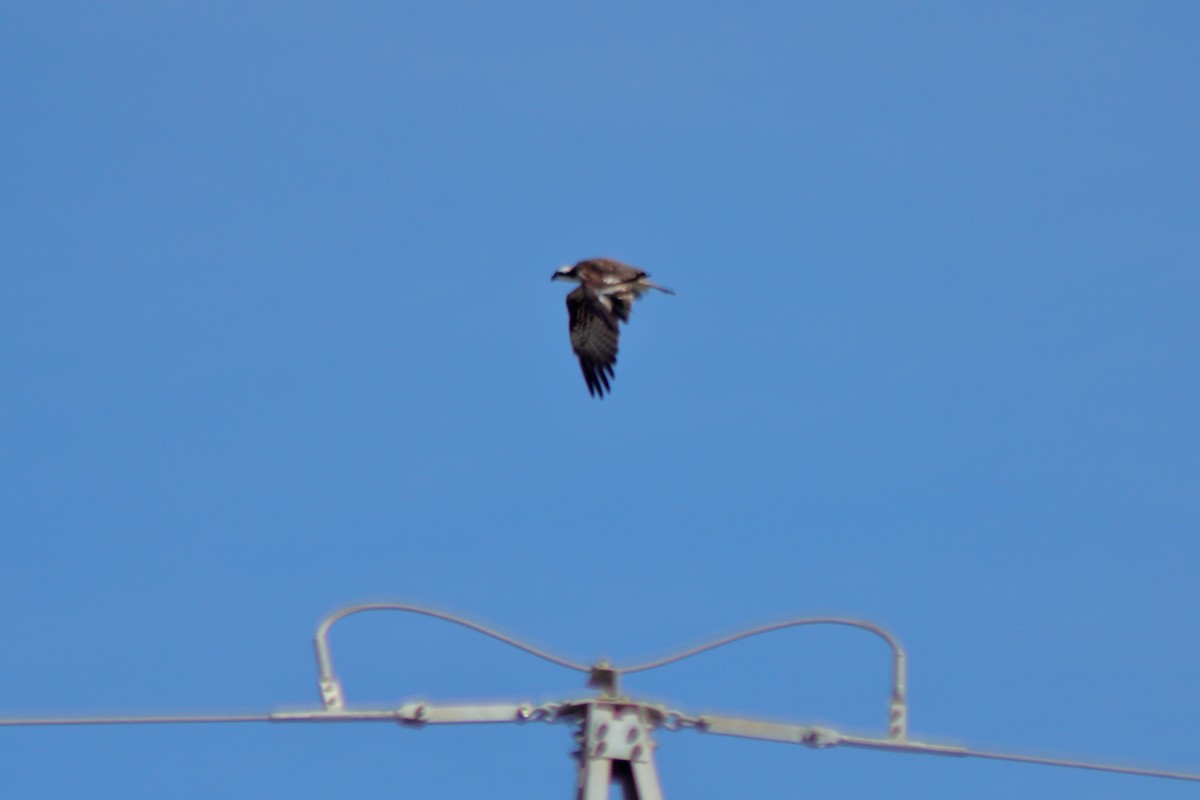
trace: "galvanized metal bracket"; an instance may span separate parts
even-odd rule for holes
[[[577,790],[577,800],[607,800],[611,786],[614,782],[621,787],[626,800],[662,800],[662,792],[653,755],[656,746],[650,734],[661,720],[661,713],[644,703],[603,698],[575,704],[570,710],[583,715]]]

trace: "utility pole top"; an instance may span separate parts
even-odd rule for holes
[[[573,662],[553,655],[490,628],[447,613],[412,605],[378,603],[346,607],[327,616],[319,625],[314,638],[321,709],[270,713],[186,715],[173,714],[43,718],[0,718],[0,727],[255,722],[384,722],[414,729],[436,724],[562,722],[576,727],[578,774],[576,800],[607,800],[612,783],[621,786],[626,800],[660,800],[663,796],[654,760],[654,731],[688,729],[703,733],[803,745],[815,749],[843,746],[915,754],[969,757],[1199,782],[1199,774],[974,750],[960,746],[917,741],[909,738],[905,653],[896,638],[880,626],[859,620],[831,617],[794,619],[749,629],[655,661],[624,667],[615,666],[603,659],[591,665]],[[887,734],[882,736],[852,735],[831,728],[710,714],[694,715],[620,693],[622,676],[661,667],[750,637],[784,629],[811,625],[836,625],[863,630],[883,640],[891,651],[891,691],[887,703]],[[448,704],[414,700],[392,708],[349,708],[342,684],[336,675],[329,643],[329,631],[336,622],[352,614],[382,610],[407,612],[436,618],[477,631],[540,658],[587,675],[587,686],[598,691],[598,695],[536,705],[526,701],[482,704]]]

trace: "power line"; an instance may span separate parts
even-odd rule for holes
[[[837,617],[799,618],[745,630],[657,660],[620,668],[603,661],[588,666],[555,656],[508,635],[453,614],[407,604],[377,603],[346,607],[329,615],[318,626],[314,640],[322,705],[321,709],[251,714],[190,714],[0,718],[0,727],[176,724],[386,722],[414,728],[434,724],[565,722],[578,726],[580,798],[607,798],[609,781],[616,780],[624,784],[627,797],[654,800],[662,797],[653,760],[652,731],[691,729],[699,732],[804,745],[818,750],[838,746],[916,754],[966,757],[1196,782],[1200,782],[1199,774],[1021,754],[1002,753],[909,739],[907,730],[906,655],[898,640],[883,627],[864,621]],[[849,735],[824,726],[808,726],[717,715],[694,715],[620,694],[621,676],[655,669],[757,635],[807,625],[838,625],[864,630],[885,641],[892,653],[892,682],[887,737]],[[462,626],[565,668],[589,673],[589,686],[600,690],[599,695],[534,706],[529,703],[459,704],[407,703],[397,708],[347,709],[342,685],[335,673],[328,635],[335,622],[361,612],[385,610],[419,614]]]

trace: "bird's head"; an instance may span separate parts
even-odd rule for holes
[[[561,267],[552,274],[551,280],[575,281],[579,280],[577,272],[578,270],[578,264],[572,265],[565,265]]]

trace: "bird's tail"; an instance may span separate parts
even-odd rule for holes
[[[676,292],[668,288],[655,283],[645,278],[641,278],[639,282],[646,287],[655,289],[670,295],[675,295]]]

